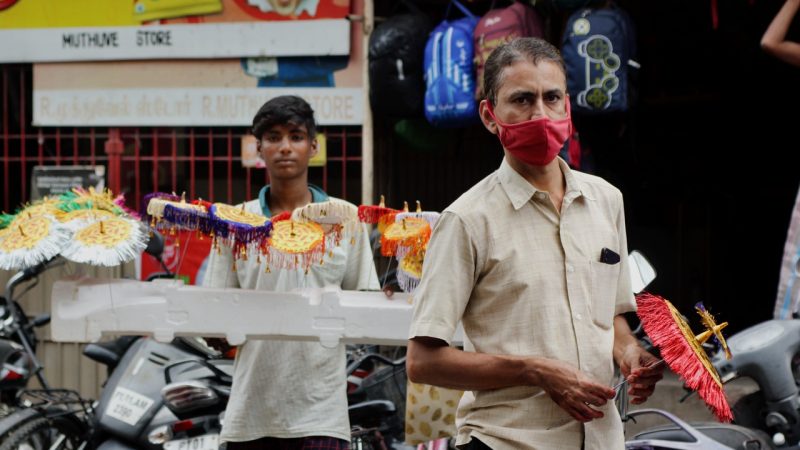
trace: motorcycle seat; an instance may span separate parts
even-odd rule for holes
[[[366,421],[373,421],[388,417],[396,413],[396,408],[393,402],[386,400],[372,400],[359,403],[349,406],[348,411],[351,424],[360,424]]]
[[[764,432],[733,424],[728,424],[708,422],[709,423],[692,423],[691,425],[698,431],[711,439],[736,450],[749,450],[772,449],[771,440]],[[655,439],[676,442],[694,442],[690,435],[679,427],[668,425],[648,429],[635,435],[634,440]]]
[[[86,346],[83,351],[84,355],[93,360],[109,367],[114,367],[130,346],[140,336],[122,336],[113,340],[105,342],[91,343]]]

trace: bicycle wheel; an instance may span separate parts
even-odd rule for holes
[[[81,428],[74,419],[68,416],[49,417],[35,416],[28,421],[20,425],[5,437],[0,445],[0,450],[54,450],[58,449],[71,450],[78,449],[83,443],[83,433]]]

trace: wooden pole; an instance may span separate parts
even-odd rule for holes
[[[362,83],[364,120],[362,127],[362,189],[361,204],[372,204],[374,195],[374,178],[373,125],[372,116],[369,98],[369,92],[370,82],[368,72],[368,67],[369,39],[374,26],[374,0],[364,0],[364,10],[362,55]]]

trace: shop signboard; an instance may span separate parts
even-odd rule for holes
[[[0,42],[16,44],[0,46],[0,62],[36,62],[240,57],[318,55],[347,55],[349,51],[349,0],[136,0],[75,0],[67,2],[48,0],[6,0],[0,4]]]
[[[360,22],[347,20],[348,14],[363,14],[363,0],[336,0],[214,0],[222,9],[217,12],[162,18],[134,26],[137,32],[155,30],[159,27],[233,27],[246,34],[258,27],[281,31],[259,32],[247,38],[235,38],[243,47],[236,47],[231,40],[213,32],[206,37],[189,40],[193,59],[183,59],[179,56],[161,59],[157,52],[142,53],[143,61],[117,53],[119,61],[83,61],[77,58],[70,62],[34,64],[33,124],[37,126],[65,126],[78,127],[113,126],[249,126],[256,111],[267,99],[286,94],[298,95],[310,102],[319,125],[362,125],[364,115],[364,106],[362,74],[363,38]],[[212,39],[228,53],[200,55],[197,48],[206,47],[206,39]],[[46,0],[19,0],[17,4],[0,12],[0,34],[4,25],[3,17],[19,6]],[[106,22],[94,16],[92,24],[125,22],[109,12]],[[84,36],[76,39],[93,41],[113,38],[88,38]],[[176,5],[193,4],[198,2],[174,1]],[[174,34],[169,34],[168,42],[177,42]],[[193,12],[178,8],[173,14]],[[66,26],[73,22],[62,21],[61,25]],[[131,3],[102,0],[111,3]],[[65,48],[64,55],[73,51]]]

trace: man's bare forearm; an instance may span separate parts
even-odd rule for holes
[[[762,37],[761,44],[764,49],[769,51],[784,41],[788,30],[800,5],[800,1],[796,0],[787,0],[773,19]]]
[[[800,66],[800,44],[794,41],[786,40],[786,35],[800,7],[800,0],[787,0],[774,18],[768,27],[761,40],[761,46],[763,50],[788,63],[796,66]]]
[[[543,358],[509,356],[467,352],[445,345],[439,341],[423,338],[416,338],[409,341],[407,364],[409,378],[415,382],[461,390],[487,390],[526,385],[539,385],[539,370]]]
[[[614,397],[615,391],[607,385],[599,383],[568,363],[552,359],[537,357],[523,357],[466,352],[444,345],[443,341],[431,338],[415,338],[410,341],[408,350],[407,367],[409,378],[415,382],[462,390],[482,391],[519,386],[536,386],[542,388],[553,401],[577,420],[584,422],[603,417],[603,413],[593,408],[605,404]]]
[[[638,341],[632,333],[625,318],[618,314],[614,319],[614,337],[613,356],[618,365],[622,365],[621,360],[622,356],[625,351],[627,346],[633,345],[638,346],[640,345]]]

